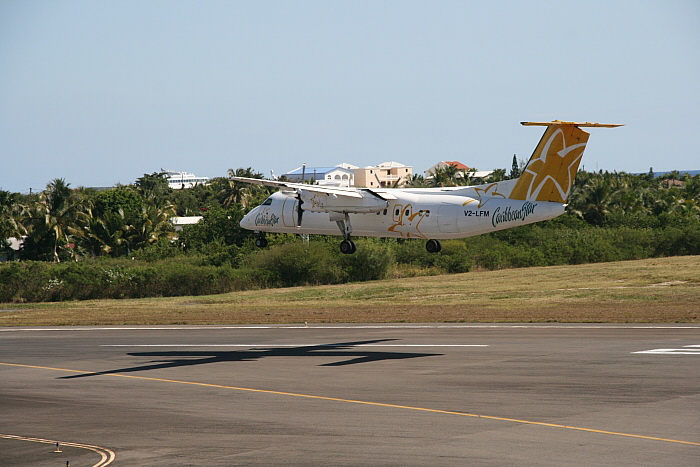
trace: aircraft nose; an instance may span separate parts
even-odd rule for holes
[[[254,212],[258,209],[256,208],[251,211],[245,215],[244,216],[239,223],[241,227],[246,229],[250,229],[254,228],[254,221],[253,223],[254,216]]]

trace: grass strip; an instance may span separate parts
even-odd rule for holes
[[[216,295],[139,299],[78,301],[19,305],[15,304],[0,304],[0,326],[120,325],[322,323],[514,322],[625,323],[696,323],[700,321],[700,256],[685,256],[607,263],[472,272],[461,274],[407,278],[328,286],[316,286],[236,292]]]

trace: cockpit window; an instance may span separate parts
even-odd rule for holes
[[[271,197],[267,199],[262,203],[263,206],[267,206],[272,204],[272,199]]]

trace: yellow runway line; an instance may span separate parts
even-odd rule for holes
[[[700,446],[700,442],[686,441],[644,435],[610,431],[566,425],[509,418],[462,412],[376,402],[331,397],[262,389],[240,387],[227,385],[160,378],[112,373],[104,373],[99,376],[107,376],[185,385],[223,389],[302,398],[373,406],[433,413],[469,417],[528,425],[541,426],[585,432],[664,442],[696,446]],[[31,365],[0,362],[0,365],[76,373],[91,374],[87,371]]]

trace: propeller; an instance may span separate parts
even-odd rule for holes
[[[301,195],[301,190],[298,190],[296,196],[298,201],[297,204],[297,227],[301,227],[302,224],[303,210],[302,206],[303,202]]]

